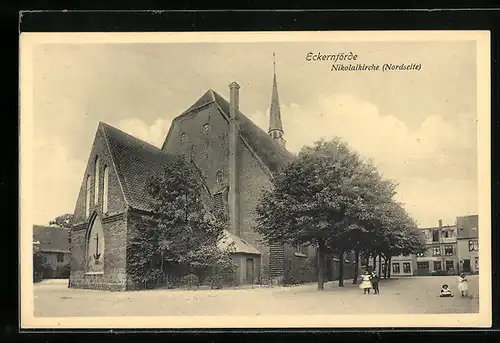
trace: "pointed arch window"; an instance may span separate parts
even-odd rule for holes
[[[93,272],[102,273],[104,269],[105,239],[102,224],[98,216],[95,217],[91,224],[87,238],[87,272]]]
[[[88,218],[90,214],[90,210],[91,192],[91,176],[89,175],[87,175],[86,182],[86,190],[85,188],[86,194],[86,202],[85,204],[86,208],[85,213],[85,217]]]
[[[183,143],[187,141],[187,137],[186,133],[183,133],[180,135],[181,143]]]
[[[96,157],[95,161],[94,178],[94,204],[97,205],[99,200],[99,183],[100,179],[99,176],[99,169],[100,171],[99,164],[100,164],[99,157]]]
[[[223,179],[223,173],[220,171],[219,170],[216,174],[216,182],[218,183],[222,183]]]
[[[103,178],[103,198],[102,209],[103,213],[107,213],[108,211],[108,190],[109,184],[108,186],[109,180],[109,170],[108,166],[106,166],[104,167]]]

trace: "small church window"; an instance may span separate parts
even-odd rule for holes
[[[99,174],[99,163],[100,165],[99,157],[96,157],[95,163],[94,176],[94,204],[97,205],[99,200],[99,179],[100,181]]]
[[[209,132],[209,125],[208,123],[203,125],[202,133],[204,134],[208,134]]]
[[[104,169],[104,174],[103,193],[103,205],[102,203],[103,209],[103,213],[107,213],[108,211],[108,190],[109,174],[109,170],[107,166],[105,166]]]
[[[183,143],[187,141],[187,137],[186,133],[182,133],[180,137],[181,141],[181,143]]]
[[[88,175],[86,181],[86,202],[85,206],[86,206],[85,214],[86,218],[88,218],[90,214],[91,189],[91,177],[92,176]]]
[[[216,174],[216,181],[217,183],[221,183],[223,180],[223,175],[221,171],[218,171]]]

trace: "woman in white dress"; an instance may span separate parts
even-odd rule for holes
[[[463,272],[459,277],[458,282],[458,288],[461,293],[461,296],[464,297],[468,296],[468,285],[466,276]]]
[[[371,281],[371,276],[369,272],[367,271],[365,271],[361,276],[361,284],[359,285],[360,289],[362,289],[364,290],[364,294],[370,294],[370,290],[372,286]]]

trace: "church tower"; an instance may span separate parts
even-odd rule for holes
[[[270,110],[270,121],[268,134],[274,139],[277,140],[280,145],[285,149],[286,142],[283,137],[284,135],[283,127],[281,117],[279,97],[278,92],[276,72],[275,59],[275,55],[273,52],[273,62],[274,76],[273,81],[272,96]]]

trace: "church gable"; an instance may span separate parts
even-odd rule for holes
[[[97,130],[84,173],[74,212],[74,219],[73,223],[76,225],[89,221],[94,212],[107,216],[122,212],[126,209],[126,202],[121,187],[119,178],[114,166],[112,155],[108,147],[101,123]]]

